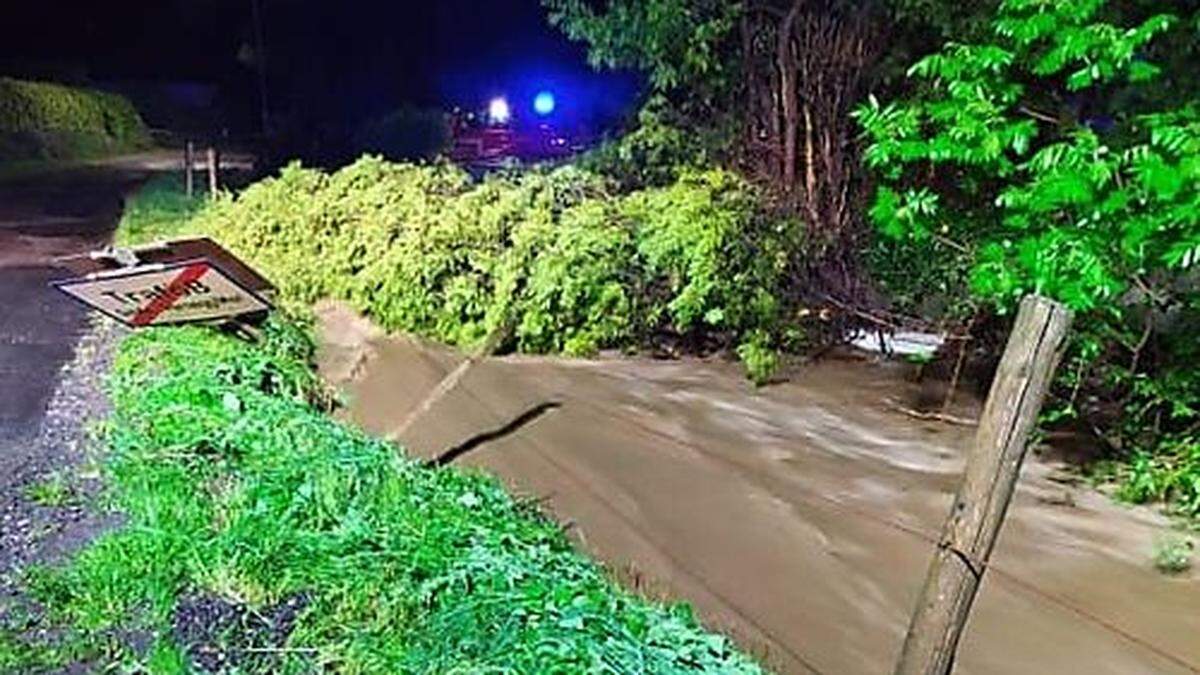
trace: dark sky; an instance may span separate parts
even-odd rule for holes
[[[586,64],[584,50],[548,26],[539,0],[262,0],[272,96],[280,107],[307,106],[359,116],[375,114],[403,103],[476,106],[492,95],[508,95],[517,107],[540,88],[554,89],[566,113],[583,115],[610,114],[628,104],[635,94],[635,82],[629,75],[595,74]],[[251,0],[0,0],[0,69],[35,68],[61,78],[82,75],[94,81],[129,80],[193,80],[220,84],[229,95],[252,95],[253,71],[247,64],[247,49],[252,45]]]

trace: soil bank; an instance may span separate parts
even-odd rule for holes
[[[711,361],[583,360],[507,356],[482,362],[402,440],[416,456],[433,457],[551,400],[562,404],[512,432],[479,445],[454,461],[494,473],[519,493],[538,498],[586,549],[644,592],[692,602],[707,625],[726,632],[781,672],[890,673],[974,429],[912,419],[888,403],[917,397],[901,366],[829,359],[798,371],[785,383],[755,391],[734,364]],[[1150,565],[1151,548],[1168,524],[1150,509],[1123,507],[1075,480],[1048,459],[1030,456],[960,651],[957,673],[1186,673],[1200,670],[1200,574],[1164,577]],[[375,434],[387,435],[461,357],[405,337],[386,337],[341,306],[320,307],[322,373],[348,397],[345,416]]]

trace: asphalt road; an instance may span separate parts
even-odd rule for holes
[[[75,347],[86,326],[86,310],[50,286],[50,282],[68,274],[53,263],[56,257],[92,250],[107,243],[121,213],[123,196],[149,175],[139,167],[95,167],[43,174],[0,182],[0,487],[6,487],[32,463],[36,464],[36,440],[63,366],[74,356]]]
[[[52,564],[120,521],[118,514],[91,506],[102,485],[96,472],[78,470],[86,463],[90,424],[105,418],[109,411],[102,384],[124,329],[111,322],[91,320],[87,310],[50,286],[51,281],[70,275],[56,264],[56,258],[102,248],[110,240],[123,208],[124,197],[156,172],[181,170],[178,152],[156,151],[94,162],[86,166],[0,180],[0,633],[7,629],[25,630],[21,618],[32,611],[23,592],[22,571],[32,563]],[[65,486],[66,496],[50,502],[32,496],[39,483]],[[249,159],[234,157],[230,168],[247,168]]]

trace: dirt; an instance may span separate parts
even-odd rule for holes
[[[899,410],[922,395],[902,364],[832,358],[790,372],[786,382],[756,391],[735,364],[714,360],[657,361],[622,358],[570,360],[516,356],[485,360],[402,438],[413,454],[430,459],[463,446],[453,463],[493,472],[520,494],[538,498],[584,547],[633,586],[692,603],[708,626],[725,631],[781,672],[877,673],[891,670],[973,433],[970,427],[916,419]],[[1083,483],[1047,455],[1029,460],[960,651],[957,673],[1081,672],[1114,673],[1200,673],[1200,574],[1167,577],[1153,570],[1151,551],[1169,523],[1151,509],[1123,507]],[[339,305],[320,307],[322,373],[345,392],[345,417],[378,435],[387,435],[461,357],[407,337],[387,337]],[[953,414],[968,418],[978,413],[978,400],[963,400]],[[512,422],[549,401],[560,404],[513,428]]]
[[[275,672],[279,670],[282,657],[287,650],[284,646],[300,614],[310,603],[305,595],[295,595],[273,606],[255,610],[246,605],[211,595],[198,595],[180,600],[175,609],[172,622],[172,637],[188,652],[192,666],[202,672]]]

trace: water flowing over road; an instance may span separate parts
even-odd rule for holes
[[[415,455],[434,458],[482,433],[502,429],[539,405],[558,403],[518,427],[460,453],[454,463],[491,471],[520,494],[537,498],[583,547],[644,593],[691,601],[707,624],[725,631],[781,672],[841,674],[890,672],[961,470],[974,429],[912,419],[895,408],[919,395],[900,365],[831,359],[794,371],[788,382],[758,390],[749,386],[736,365],[717,361],[575,360],[518,356],[485,360],[402,439]],[[1195,673],[1200,667],[1200,575],[1165,577],[1150,562],[1154,540],[1166,531],[1167,521],[1148,508],[1122,508],[1047,458],[1030,456],[962,645],[957,673]],[[380,436],[388,434],[457,361],[455,353],[401,337],[386,337],[341,306],[321,307],[322,373],[348,396],[345,416]],[[970,403],[960,413],[978,412]]]

